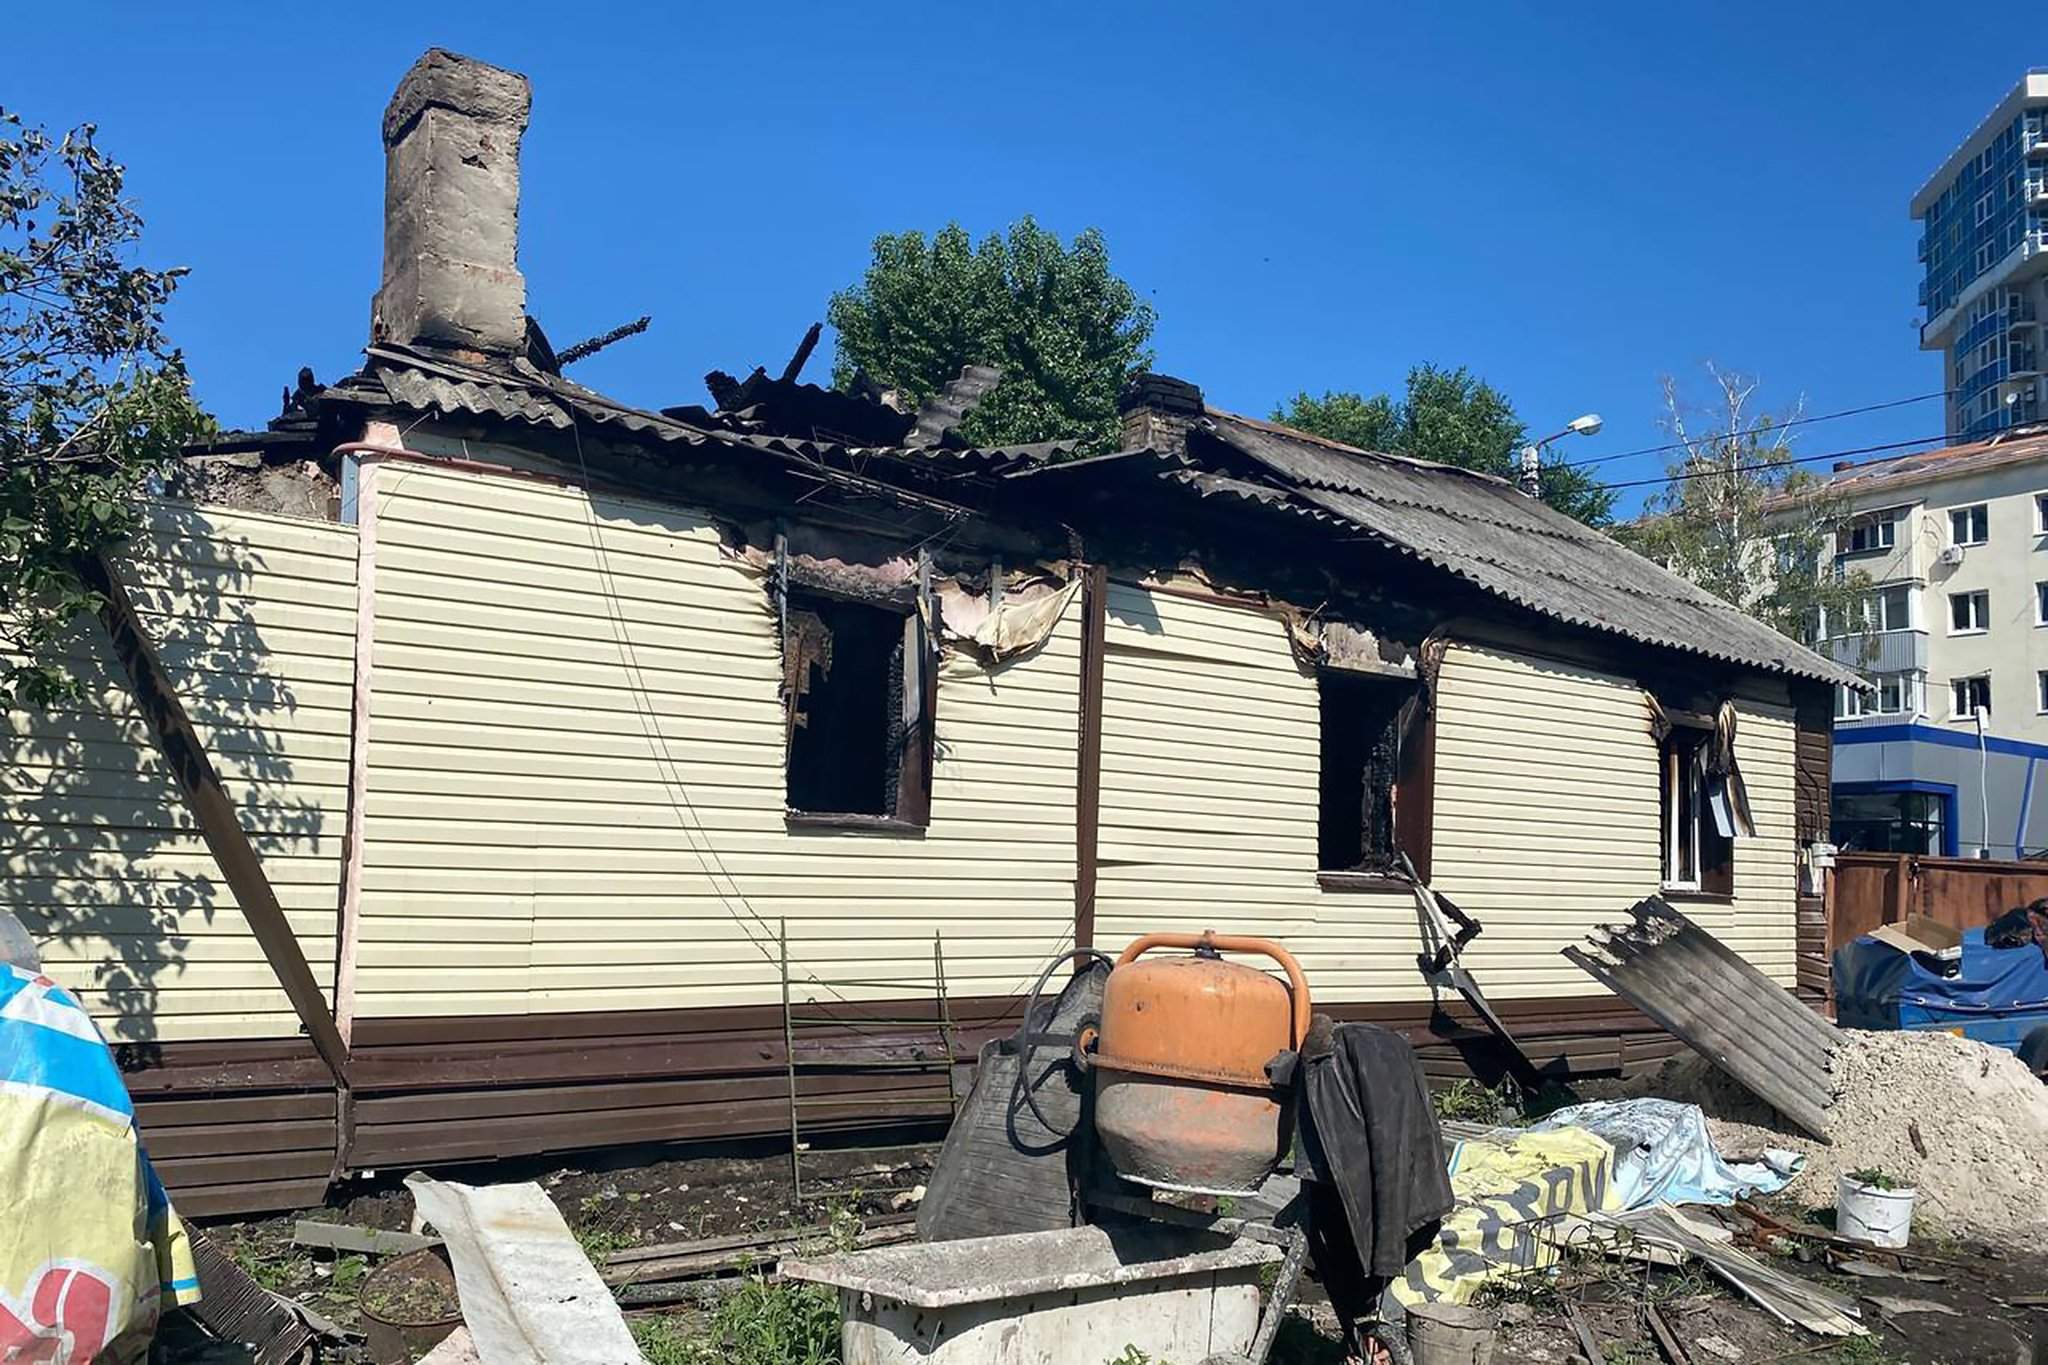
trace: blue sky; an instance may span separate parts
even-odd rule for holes
[[[1200,382],[1213,404],[1260,415],[1297,389],[1396,389],[1411,363],[1466,364],[1505,390],[1532,427],[1548,431],[1588,408],[1607,417],[1605,433],[1570,443],[1574,459],[1657,445],[1660,374],[1695,378],[1704,359],[1762,375],[1768,395],[1822,412],[1926,393],[1941,386],[1938,359],[1917,349],[1912,192],[2042,52],[1943,40],[1924,3],[1782,3],[1677,6],[1112,4],[985,6],[279,6],[32,5],[12,18],[5,103],[46,126],[96,120],[148,221],[149,256],[193,268],[171,316],[205,401],[229,424],[258,424],[302,362],[327,379],[355,366],[380,268],[381,108],[422,47],[441,45],[528,73],[536,92],[525,152],[522,258],[531,307],[559,346],[648,311],[653,330],[578,366],[578,379],[644,406],[701,401],[704,371],[781,364],[832,291],[857,279],[876,233],[960,221],[978,236],[1029,212],[1062,233],[1101,226],[1118,269],[1158,309],[1157,368]],[[1806,454],[1938,433],[1938,402],[1805,427]],[[1601,465],[1615,480],[1659,473],[1654,454]]]

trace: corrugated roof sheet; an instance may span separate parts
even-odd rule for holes
[[[1788,992],[1657,896],[1631,907],[1631,924],[1604,926],[1590,934],[1585,945],[1566,946],[1561,953],[1813,1135],[1826,1139],[1825,1111],[1835,1100],[1830,1075],[1837,1038],[1835,1027],[1796,1001]]]
[[[1276,425],[1212,411],[1205,426],[1209,433],[1269,472],[1295,495],[1396,550],[1443,569],[1495,595],[1551,618],[1646,643],[1785,674],[1857,684],[1854,675],[1598,532],[1524,495],[1502,479],[1454,467],[1352,449]]]
[[[2048,462],[2048,429],[2038,429],[1984,441],[1947,447],[1876,461],[1836,472],[1827,483],[1828,495],[1861,498],[1864,494],[1908,488],[1913,485],[2015,465]],[[1788,500],[1774,499],[1766,508],[1771,511],[1788,504]]]
[[[1861,685],[1857,677],[1611,540],[1488,475],[1404,457],[1361,451],[1268,422],[1211,410],[1198,429],[1241,457],[1242,466],[1219,467],[1207,456],[1126,453],[1092,460],[1060,462],[1074,447],[1063,442],[994,449],[965,449],[943,445],[872,447],[700,424],[697,408],[658,413],[625,406],[561,377],[515,361],[506,369],[486,370],[400,347],[373,346],[365,372],[347,382],[358,401],[379,384],[394,404],[411,409],[519,421],[564,431],[580,420],[664,444],[752,448],[873,489],[894,477],[927,487],[946,478],[1101,468],[1101,459],[1150,460],[1162,475],[1212,495],[1238,497],[1356,531],[1542,616],[1649,644],[1772,672]]]

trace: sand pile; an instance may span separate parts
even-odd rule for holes
[[[1702,1105],[1718,1147],[1727,1156],[1750,1155],[1769,1145],[1805,1152],[1808,1164],[1787,1193],[1814,1206],[1833,1206],[1839,1174],[1873,1166],[1917,1187],[1916,1219],[1953,1236],[2001,1241],[2048,1234],[2048,1088],[2009,1052],[1943,1033],[1844,1030],[1834,1065],[1837,1098],[1829,1112],[1830,1146],[1813,1141],[1704,1059],[1688,1056],[1674,1061],[1641,1090]]]

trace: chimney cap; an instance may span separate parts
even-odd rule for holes
[[[387,145],[397,140],[428,107],[440,107],[488,122],[511,123],[523,130],[527,123],[531,105],[531,84],[526,76],[439,48],[428,48],[401,79],[384,114],[382,133]]]
[[[1126,383],[1118,397],[1118,410],[1120,414],[1142,409],[1198,415],[1204,411],[1203,392],[1197,385],[1176,377],[1147,371],[1134,375]]]

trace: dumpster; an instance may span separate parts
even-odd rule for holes
[[[1982,928],[1962,934],[1960,966],[1952,975],[1943,973],[1941,960],[1932,954],[1907,951],[1865,935],[1836,950],[1832,964],[1838,1024],[1850,1028],[1946,1031],[2015,1052],[2041,1072],[2048,1049],[2048,960],[2032,943],[2004,949],[1987,946]]]

